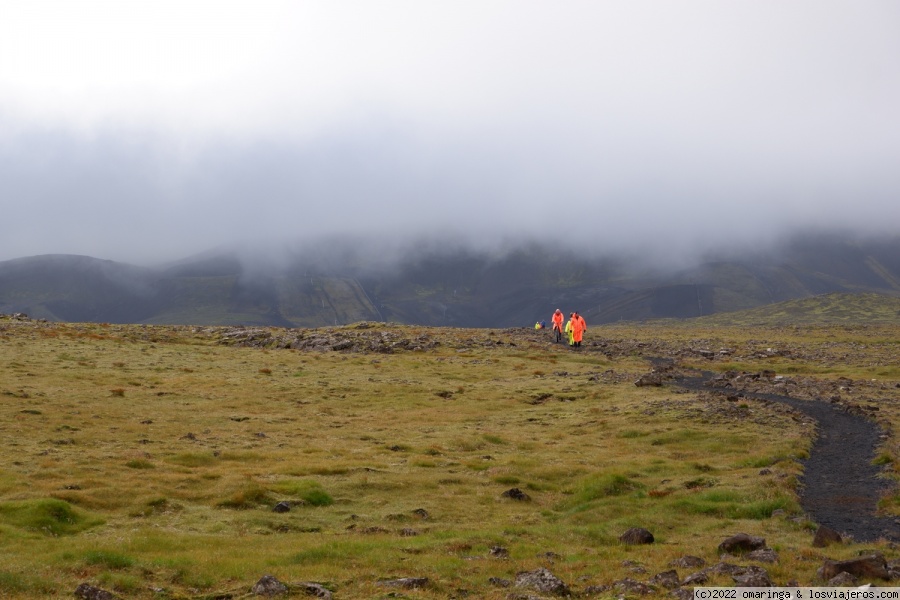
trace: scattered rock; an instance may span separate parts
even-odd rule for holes
[[[613,583],[613,587],[620,593],[627,595],[631,594],[646,595],[653,593],[655,590],[651,586],[629,578],[626,578]]]
[[[311,596],[325,600],[332,600],[333,597],[332,592],[320,584],[309,582],[301,582],[303,583],[294,584],[298,589],[306,594],[306,595]]]
[[[823,548],[835,544],[841,544],[843,541],[841,535],[836,531],[825,526],[820,526],[816,532],[812,543],[813,547]]]
[[[859,578],[864,579],[869,579],[876,578],[885,580],[889,580],[890,576],[886,561],[882,555],[877,553],[872,555],[844,561],[838,561],[826,560],[818,573],[822,580],[829,580],[836,576],[842,572],[846,572]]]
[[[273,511],[277,513],[285,513],[291,511],[291,506],[289,502],[285,501],[280,501],[273,507]]]
[[[632,545],[651,544],[654,542],[654,535],[646,529],[642,528],[630,528],[619,537],[619,541],[623,543]]]
[[[687,555],[672,561],[669,566],[685,568],[701,568],[705,566],[706,562],[705,560],[699,557]]]
[[[501,494],[502,497],[504,497],[519,501],[530,501],[531,497],[527,494],[522,491],[518,488],[512,488],[506,491]]]
[[[745,568],[744,572],[740,574],[731,576],[738,587],[771,587],[773,584],[766,570],[756,566],[750,566]]]
[[[74,595],[85,600],[115,600],[116,596],[107,591],[90,585],[86,583],[82,583],[75,590]]]
[[[378,585],[389,587],[397,587],[405,589],[413,589],[422,588],[428,586],[430,580],[426,577],[409,577],[407,578],[402,578],[382,581],[378,582]]]
[[[765,539],[760,537],[752,536],[745,533],[739,533],[724,540],[718,547],[719,553],[736,554],[742,554],[763,548],[765,547]]]
[[[638,574],[645,574],[649,571],[640,563],[632,560],[626,560],[621,562],[622,566],[628,568],[630,572]]]
[[[490,553],[489,551],[491,557],[500,558],[509,558],[509,551],[505,547],[499,546],[495,546],[490,548]]]
[[[570,590],[566,584],[548,570],[543,568],[540,568],[534,571],[521,572],[516,575],[515,586],[529,588],[542,593],[550,593],[556,595],[563,596],[570,595]]]
[[[419,508],[412,511],[414,515],[423,520],[426,520],[430,518],[428,511],[423,508]]]
[[[497,577],[490,577],[488,581],[493,585],[498,587],[507,588],[511,586],[512,582],[508,580]]]
[[[651,372],[643,375],[633,383],[638,387],[652,386],[657,387],[662,386],[666,378],[658,372]]]
[[[776,563],[778,560],[778,555],[772,548],[760,548],[762,549],[754,550],[746,555],[746,559],[759,562],[772,563]]]
[[[289,591],[289,588],[272,575],[265,575],[255,584],[251,587],[251,593],[256,595],[269,597],[278,595],[285,594]]]
[[[688,587],[693,586],[702,585],[708,582],[709,578],[708,573],[704,570],[702,570],[689,575],[681,582],[682,586]]]
[[[537,554],[537,558],[545,559],[551,561],[560,560],[562,556],[555,552],[548,551]]]
[[[653,576],[648,582],[650,585],[657,586],[661,586],[667,589],[674,589],[680,586],[680,579],[676,570],[673,569],[665,571]]]
[[[858,579],[846,571],[843,571],[827,581],[827,587],[837,587],[858,586]]]
[[[669,595],[681,600],[694,600],[694,594],[693,589],[689,588],[680,587],[671,591]]]
[[[611,586],[605,585],[590,585],[585,588],[582,592],[582,596],[594,596],[607,593],[612,589]]]

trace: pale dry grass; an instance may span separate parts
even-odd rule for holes
[[[513,580],[516,572],[545,565],[575,588],[635,576],[622,561],[637,561],[654,575],[684,553],[716,561],[715,548],[725,536],[742,531],[764,536],[783,558],[769,569],[775,581],[811,582],[824,554],[810,548],[811,531],[798,513],[794,487],[811,433],[791,420],[769,415],[778,428],[743,419],[707,424],[685,416],[697,397],[667,389],[637,388],[630,383],[649,367],[641,357],[572,352],[528,333],[398,328],[410,336],[440,336],[444,343],[433,351],[390,354],[315,353],[220,346],[208,329],[19,323],[0,320],[0,597],[67,597],[84,580],[130,597],[205,597],[223,593],[244,594],[260,576],[271,572],[283,581],[320,581],[344,598],[379,597],[391,592],[376,582],[391,577],[430,577],[431,588],[403,593],[420,598],[445,598],[463,589],[480,598],[504,598],[509,592],[487,583],[490,576]],[[746,330],[612,327],[590,329],[592,339],[663,339],[672,344],[750,345],[773,342]],[[63,501],[84,529],[50,536],[31,520],[1,511],[19,502],[31,506],[49,500]],[[781,342],[794,344],[859,343],[853,332],[817,332],[812,339],[794,331]],[[653,530],[658,543],[647,547],[623,547],[616,538],[632,525]],[[459,339],[497,339],[517,345],[459,347]],[[519,503],[500,495],[515,486],[532,499]],[[296,503],[290,512],[278,514],[271,509],[281,499]],[[494,545],[509,549],[509,559],[491,558]],[[768,408],[748,401],[747,414],[764,414]],[[856,552],[849,547],[828,552],[829,557]],[[771,466],[774,476],[759,476],[761,465]],[[594,377],[609,371],[622,376],[615,380]]]

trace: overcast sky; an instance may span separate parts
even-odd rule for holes
[[[897,235],[900,225],[900,2],[888,1],[540,1],[235,1],[11,0],[0,3],[0,260],[38,254],[71,253],[144,264],[175,259],[233,241],[307,239],[324,234],[375,234],[388,240],[463,234],[482,244],[509,238],[549,238],[602,249],[666,248],[672,254],[723,244],[765,244],[782,232],[799,227],[837,227]]]

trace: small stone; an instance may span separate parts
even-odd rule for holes
[[[107,591],[90,585],[86,583],[81,583],[76,589],[74,593],[75,596],[84,600],[115,600],[116,597],[111,593]]]
[[[425,587],[429,584],[429,579],[425,577],[410,577],[406,578],[402,578],[391,580],[387,580],[378,582],[378,585],[390,587],[397,587],[405,589],[415,589]]]
[[[529,501],[531,500],[530,496],[522,491],[518,488],[512,488],[506,491],[501,494],[502,497],[504,497],[519,501]]]
[[[251,587],[251,593],[256,595],[269,597],[278,595],[285,594],[289,591],[287,586],[271,575],[265,575],[255,584]]]
[[[518,587],[526,587],[542,593],[550,593],[556,595],[565,596],[571,594],[568,586],[561,580],[546,569],[541,568],[534,571],[525,572],[521,572],[516,575],[515,585]]]

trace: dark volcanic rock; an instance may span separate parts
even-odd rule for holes
[[[648,582],[650,585],[659,586],[669,589],[674,589],[680,586],[680,579],[676,570],[672,569],[658,574],[652,577]]]
[[[884,558],[880,553],[849,560],[841,561],[826,560],[823,565],[819,570],[820,577],[825,580],[829,580],[836,576],[842,572],[846,572],[854,576],[865,579],[869,579],[876,578],[886,580],[890,580],[890,575],[887,564]]]
[[[75,596],[84,600],[115,600],[116,597],[111,593],[107,591],[90,585],[86,583],[81,583],[76,589],[74,593]]]
[[[740,554],[760,549],[765,547],[765,539],[760,537],[752,536],[745,533],[739,533],[724,540],[718,547],[719,553]]]
[[[754,550],[746,555],[746,559],[759,562],[772,563],[776,563],[778,560],[778,555],[772,548],[760,548],[762,549]]]
[[[309,582],[302,582],[304,583],[292,584],[294,585],[308,596],[312,596],[326,600],[332,600],[333,597],[332,592],[320,584]]]
[[[255,584],[251,587],[251,593],[262,596],[273,596],[285,594],[289,591],[288,587],[273,576],[269,575],[265,575]]]
[[[823,548],[833,544],[841,544],[843,541],[841,535],[832,529],[825,526],[820,526],[817,530],[812,543],[813,547]]]
[[[652,533],[646,529],[642,528],[630,528],[619,537],[619,541],[631,545],[652,544],[654,541],[654,537]]]
[[[740,574],[731,576],[738,587],[771,587],[773,584],[766,570],[756,566],[750,566],[745,568],[744,572]]]
[[[378,585],[389,587],[397,587],[405,589],[415,589],[425,587],[429,584],[429,579],[426,577],[409,577],[407,578],[402,578],[382,581],[378,582]]]
[[[634,594],[641,595],[646,595],[654,593],[655,590],[651,586],[629,578],[627,578],[614,582],[613,587],[619,592],[626,595],[630,595]]]
[[[673,567],[690,568],[700,568],[705,566],[706,562],[705,560],[699,557],[687,555],[674,560],[669,564]]]
[[[522,491],[518,488],[512,488],[506,491],[501,494],[501,496],[519,501],[529,501],[531,500],[530,496]]]

